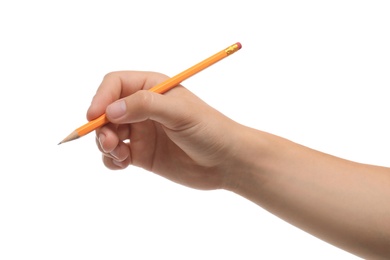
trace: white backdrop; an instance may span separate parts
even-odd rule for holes
[[[240,123],[279,135],[306,146],[354,161],[389,166],[390,145],[388,112],[390,108],[387,95],[390,84],[390,4],[386,1],[228,1],[175,1],[171,0],[117,1],[15,1],[0,1],[0,110],[2,121],[0,130],[2,154],[0,168],[0,259],[274,259],[359,259],[288,224],[247,200],[225,191],[198,191],[178,185],[153,174],[134,167],[121,171],[110,171],[103,166],[92,134],[73,142],[57,146],[58,142],[76,128],[86,122],[86,111],[99,84],[106,73],[117,70],[143,70],[158,71],[172,76],[220,50],[238,41],[244,46],[240,51],[183,83],[188,88],[217,109]]]

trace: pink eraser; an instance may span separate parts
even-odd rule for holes
[[[235,43],[237,44],[238,48],[239,49],[243,48],[242,47],[241,43],[239,42]]]

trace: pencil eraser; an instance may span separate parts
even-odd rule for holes
[[[237,44],[238,48],[239,49],[243,48],[242,47],[241,43],[239,42],[235,43]]]

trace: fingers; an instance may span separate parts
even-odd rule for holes
[[[112,152],[119,143],[120,140],[115,132],[114,125],[110,124],[108,124],[97,131],[97,140],[99,145],[99,149],[104,153],[108,153]]]
[[[131,158],[128,145],[122,142],[113,150],[113,152],[109,154],[107,154],[103,153],[103,162],[107,168],[114,170],[127,168],[126,167],[131,164]],[[119,158],[117,158],[113,156],[114,154],[118,157]],[[125,156],[125,159],[120,159]]]
[[[108,124],[97,131],[96,142],[99,149],[103,155],[103,161],[106,166],[111,169],[122,169],[127,167],[131,162],[130,150],[128,145],[125,141],[128,139],[129,133],[128,127],[122,126],[116,127],[112,124]]]
[[[121,71],[117,72],[112,72],[107,74],[103,79],[95,95],[87,112],[87,119],[92,120],[105,113],[106,107],[113,102],[119,99],[130,95],[140,90],[144,89],[148,89],[152,87],[165,80],[168,77],[160,73],[150,72],[128,71]]]

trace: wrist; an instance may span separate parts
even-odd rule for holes
[[[259,185],[264,179],[260,177],[265,171],[267,163],[270,159],[272,147],[271,143],[273,136],[264,132],[241,125],[237,124],[237,129],[233,129],[233,133],[240,133],[232,138],[231,150],[226,160],[225,179],[224,177],[223,189],[241,194],[245,190],[247,190],[247,185]]]

